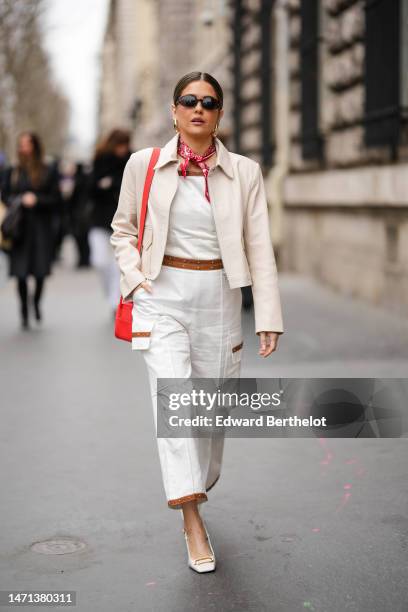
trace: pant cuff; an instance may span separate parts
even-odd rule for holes
[[[195,493],[188,495],[178,498],[170,500],[168,500],[168,507],[176,509],[180,509],[182,504],[191,501],[195,500],[200,501],[207,501],[208,499],[206,494],[204,493]]]

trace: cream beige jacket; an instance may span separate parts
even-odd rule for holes
[[[252,285],[255,315],[255,332],[272,331],[283,333],[283,326],[276,265],[270,234],[268,212],[262,173],[258,163],[244,156],[229,152],[218,138],[215,138],[217,157],[215,166],[210,169],[208,180],[211,203],[222,258],[230,289]],[[111,224],[113,231],[111,241],[121,273],[120,289],[124,300],[129,300],[135,287],[146,279],[154,280],[160,272],[167,239],[170,206],[177,190],[178,179],[177,134],[162,149],[156,165],[149,200],[141,256],[137,249],[138,227],[144,182],[152,148],[142,149],[132,154],[125,168],[117,210]]]

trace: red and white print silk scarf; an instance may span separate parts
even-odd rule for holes
[[[203,155],[199,155],[193,152],[192,150],[180,137],[178,144],[178,154],[185,159],[180,166],[183,175],[186,179],[187,173],[187,168],[189,161],[191,161],[200,167],[205,178],[205,196],[210,203],[210,199],[208,187],[208,178],[209,168],[205,161],[207,159],[212,156],[216,149],[216,147],[214,143],[207,149]]]

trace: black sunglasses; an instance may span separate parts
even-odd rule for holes
[[[192,94],[188,94],[179,97],[176,102],[187,108],[193,108],[197,106],[198,102],[201,102],[202,106],[205,110],[214,110],[220,108],[221,104],[219,100],[209,95],[199,99],[196,95]]]

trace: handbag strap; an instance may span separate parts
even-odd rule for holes
[[[139,226],[138,242],[137,247],[140,254],[141,249],[144,231],[146,215],[147,211],[149,194],[152,181],[154,174],[154,167],[159,157],[161,148],[153,148],[150,160],[145,179],[142,200],[141,212]]]

